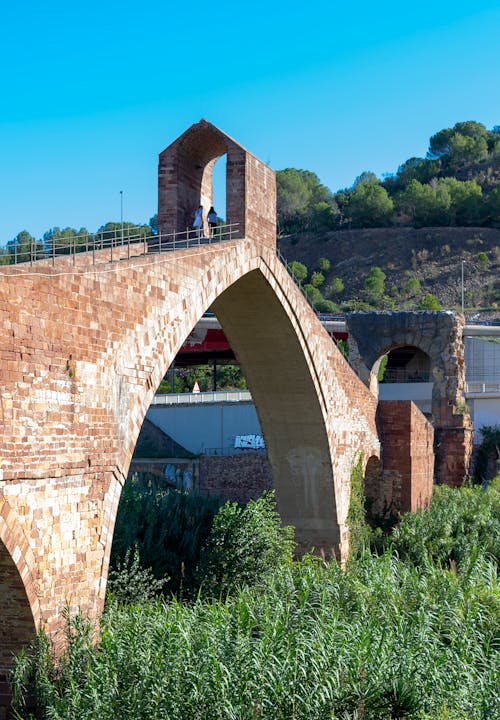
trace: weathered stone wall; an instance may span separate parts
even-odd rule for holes
[[[237,455],[227,456],[202,456],[199,460],[199,469],[198,492],[202,494],[212,495],[226,499],[244,503],[261,496],[264,491],[273,488],[272,477],[270,464],[265,453],[248,452]]]
[[[431,378],[433,382],[432,407],[432,422],[435,429],[436,477],[439,482],[455,486],[463,484],[469,473],[472,450],[472,422],[465,403],[465,369],[463,335],[464,317],[451,312],[376,312],[348,314],[347,321],[349,336],[349,355],[351,364],[365,384],[376,394],[379,390],[376,375],[377,361],[395,347],[416,346],[429,356],[431,365]]]
[[[135,472],[148,473],[176,487],[203,495],[210,495],[229,500],[245,503],[262,495],[264,491],[272,488],[273,484],[270,464],[265,453],[255,452],[243,452],[237,455],[224,455],[204,456],[194,459],[171,458],[157,459],[133,459],[130,467],[129,476]]]
[[[382,470],[379,486],[368,482],[366,486],[366,495],[372,502],[373,515],[382,515],[386,512],[402,513],[412,511],[427,504],[432,494],[433,485],[434,463],[433,445],[434,435],[433,427],[412,401],[379,401],[377,413],[377,421],[382,448]]]

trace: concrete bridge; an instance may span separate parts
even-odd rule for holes
[[[148,243],[106,249],[1,268],[0,295],[0,673],[5,673],[12,655],[43,625],[57,646],[62,640],[64,605],[96,618],[103,608],[109,559],[118,503],[142,422],[158,385],[189,333],[209,307],[213,307],[243,368],[256,405],[269,456],[282,520],[295,526],[299,543],[345,557],[348,549],[347,524],[351,469],[361,456],[373,489],[382,477],[375,396],[348,365],[275,254],[275,182],[272,170],[207,121],[194,125],[159,156],[159,233],[183,230],[188,213],[200,204],[211,205],[211,174],[216,158],[227,152],[227,205],[231,220],[240,227],[239,238],[160,253],[159,237]],[[394,419],[393,430],[400,437],[403,422],[407,439],[418,429],[421,456],[426,458],[423,488],[432,476],[432,440],[427,421],[409,404],[398,420],[388,406],[385,417]],[[398,474],[388,454],[389,483]],[[398,458],[410,453],[410,445],[395,452]],[[391,437],[390,423],[386,424],[386,439]]]

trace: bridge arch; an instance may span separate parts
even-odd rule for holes
[[[379,447],[374,426],[375,401],[357,380],[274,253],[262,246],[257,254],[253,245],[245,240],[216,248],[207,247],[200,251],[185,251],[184,271],[196,276],[197,302],[183,301],[167,310],[165,294],[155,291],[156,302],[149,305],[149,313],[135,325],[133,340],[125,329],[116,347],[113,393],[119,417],[119,470],[113,482],[117,488],[108,494],[110,506],[106,514],[109,524],[105,532],[109,559],[112,531],[120,490],[118,486],[126,476],[142,423],[157,387],[181,346],[206,309],[213,307],[242,366],[254,399],[265,438],[277,493],[279,509],[284,521],[296,527],[299,540],[304,547],[322,547],[327,552],[339,552],[346,547],[346,519],[349,490],[349,473],[356,453],[367,443],[371,452]],[[138,364],[142,355],[150,358],[149,374],[141,386],[126,383],[124,366]],[[367,415],[356,410],[344,385],[347,379],[357,386],[371,410]],[[351,424],[344,414],[347,408],[359,418],[358,426]],[[157,263],[161,275],[169,274],[164,260]],[[179,262],[169,272],[179,272]]]
[[[396,347],[416,347],[430,358],[430,380],[433,384],[432,390],[431,419],[435,431],[436,479],[440,482],[452,485],[461,485],[468,476],[472,451],[472,424],[465,400],[465,370],[463,336],[464,317],[448,311],[391,312],[387,311],[347,314],[350,361],[360,378],[374,393],[378,384],[374,372],[381,357]]]
[[[20,525],[15,522],[16,516],[5,499],[0,505],[0,649],[0,709],[9,706],[10,696],[7,679],[13,656],[32,642],[41,622],[40,607],[34,575],[35,570],[34,557],[26,537]]]

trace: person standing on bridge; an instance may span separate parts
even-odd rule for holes
[[[203,207],[200,205],[196,211],[193,223],[193,228],[196,232],[197,237],[199,238],[203,237]]]
[[[211,206],[208,213],[207,217],[208,221],[210,237],[215,237],[217,225],[218,225],[218,219],[217,214],[213,206]]]

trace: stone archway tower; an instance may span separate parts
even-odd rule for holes
[[[432,401],[432,422],[435,432],[435,474],[438,482],[454,486],[460,486],[469,474],[472,450],[473,432],[472,422],[465,401],[465,370],[463,337],[464,317],[450,311],[404,311],[396,312],[381,311],[347,314],[347,321],[349,336],[350,363],[364,383],[374,392],[377,385],[374,369],[378,360],[393,348],[405,346],[415,346],[424,351],[430,358],[433,384]]]
[[[199,205],[203,206],[205,215],[213,202],[212,173],[217,159],[227,153],[226,188],[226,221],[237,225],[237,232],[233,233],[233,237],[247,238],[275,248],[276,241],[276,187],[275,174],[268,166],[223,132],[203,118],[187,130],[162,152],[159,157],[158,184],[158,229],[163,234],[184,231],[192,225],[195,210]]]

